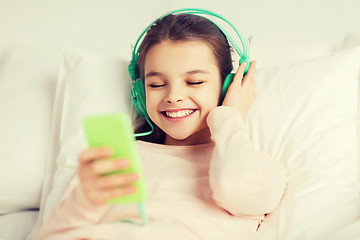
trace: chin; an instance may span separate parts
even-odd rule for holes
[[[172,135],[168,134],[168,138],[169,137],[173,139],[178,141],[182,141],[187,139],[192,135],[188,135],[178,134]]]
[[[169,127],[163,127],[165,128],[160,127],[160,129],[162,129],[166,135],[174,139],[179,140],[183,140],[187,138],[193,134],[193,132],[188,128],[190,127],[182,127],[184,126],[178,127],[180,126],[176,127],[173,126]]]

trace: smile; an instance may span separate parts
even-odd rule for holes
[[[192,114],[195,110],[181,110],[183,111],[171,112],[167,112],[166,110],[165,115],[168,117],[174,118],[179,117],[184,117]]]
[[[169,119],[183,119],[193,114],[196,110],[197,109],[184,109],[186,110],[172,111],[162,111],[161,113],[166,117]]]

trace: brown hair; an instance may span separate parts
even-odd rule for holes
[[[222,81],[224,80],[227,75],[231,72],[233,68],[231,54],[231,48],[224,33],[211,21],[206,18],[197,15],[189,14],[180,14],[172,15],[170,14],[156,21],[147,32],[139,48],[139,56],[137,64],[141,79],[144,79],[144,66],[146,55],[150,48],[162,42],[169,40],[174,42],[197,41],[206,42],[212,50],[217,60],[217,63],[219,68]],[[165,136],[164,132],[155,125],[154,126],[154,133],[148,136],[137,138],[146,141],[158,143],[163,143]],[[146,122],[142,122],[139,127],[136,128],[136,132],[143,132],[148,130]]]
[[[139,48],[139,57],[138,61],[139,73],[142,79],[144,79],[144,64],[146,55],[150,48],[157,44],[167,40],[170,40],[175,42],[194,41],[202,41],[206,43],[211,47],[218,62],[218,66],[220,70],[221,78],[224,80],[227,75],[233,70],[231,54],[231,48],[226,37],[220,29],[211,21],[201,16],[189,14],[178,14],[176,15],[169,15],[157,20],[153,26],[148,31],[142,42],[141,46]]]

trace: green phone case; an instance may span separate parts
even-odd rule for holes
[[[108,173],[104,175],[134,172],[139,175],[139,179],[132,185],[136,187],[136,192],[132,194],[116,198],[111,199],[107,202],[112,204],[125,203],[140,203],[145,201],[148,195],[148,190],[147,192],[144,176],[136,147],[133,129],[129,116],[125,113],[117,113],[119,114],[99,115],[89,116],[85,118],[83,123],[86,137],[90,147],[110,147],[113,151],[112,158],[127,158],[130,162],[130,166],[126,169]]]

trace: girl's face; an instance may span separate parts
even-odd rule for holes
[[[219,68],[214,54],[210,47],[204,42],[198,41],[173,42],[169,40],[153,46],[147,53],[144,66],[146,102],[147,112],[152,121],[161,129],[166,133],[165,144],[174,145],[188,145],[206,143],[211,141],[210,134],[206,121],[206,118],[212,108],[217,107],[221,89],[221,80]]]

